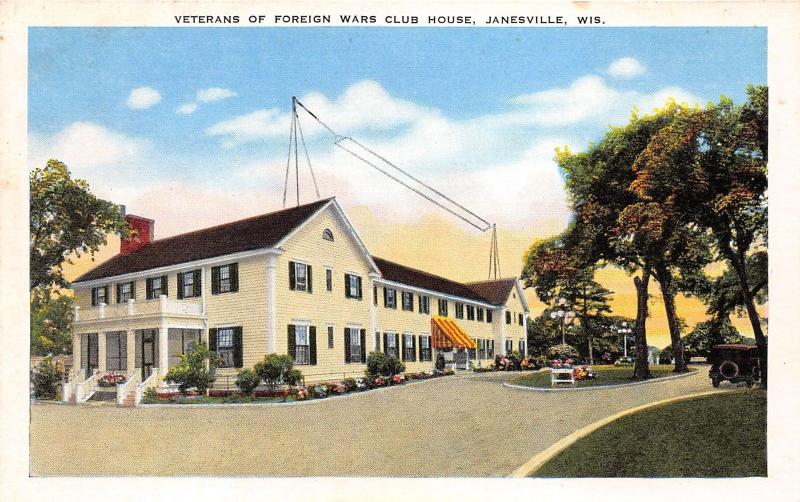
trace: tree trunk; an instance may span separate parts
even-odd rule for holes
[[[634,276],[634,282],[637,294],[637,315],[635,327],[636,350],[635,352],[636,356],[634,370],[633,379],[638,380],[643,380],[651,378],[647,356],[646,321],[648,313],[648,289],[650,276],[651,272],[649,263],[645,262],[642,271],[641,278]]]
[[[762,330],[760,317],[756,310],[747,275],[745,257],[740,253],[736,255],[730,247],[724,246],[723,251],[731,265],[735,270],[740,283],[740,287],[742,298],[750,320],[759,353],[761,376],[761,384],[763,388],[767,388],[767,341]]]
[[[589,326],[588,313],[586,285],[584,282],[583,289],[583,311],[582,324],[584,332],[587,336],[588,344],[589,364],[593,366],[593,353],[592,334]]]
[[[668,268],[662,263],[656,264],[656,279],[658,280],[662,294],[664,304],[669,328],[675,362],[674,372],[679,373],[687,372],[688,370],[685,359],[685,353],[680,331],[680,327],[676,312],[674,296],[671,285],[672,281],[672,275]]]

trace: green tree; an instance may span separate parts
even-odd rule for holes
[[[34,291],[31,301],[30,314],[31,354],[41,356],[50,355],[72,354],[72,334],[71,325],[73,318],[73,307],[74,301],[71,297],[61,296],[53,298],[40,291]]]
[[[196,388],[201,395],[205,395],[209,387],[216,379],[216,371],[221,361],[220,356],[215,352],[210,350],[204,342],[196,345],[187,352],[181,355],[181,363],[177,366],[170,368],[165,377],[165,381],[178,384],[180,392],[184,394],[191,388]]]
[[[586,342],[589,364],[594,364],[594,346],[593,341],[595,334],[595,321],[607,313],[611,312],[609,304],[613,292],[605,288],[593,279],[594,271],[590,269],[584,269],[567,282],[561,292],[562,297],[574,308],[581,323],[581,333]]]
[[[33,169],[30,176],[30,289],[68,286],[63,274],[62,264],[71,262],[70,254],[80,256],[83,252],[92,255],[107,241],[107,233],[129,234],[130,230],[117,205],[97,198],[90,191],[87,181],[72,178],[66,165],[59,161],[50,159],[44,168]]]
[[[254,368],[256,374],[273,390],[281,383],[288,383],[294,385],[290,381],[294,363],[292,356],[287,354],[273,354],[265,355],[262,361],[257,362]]]

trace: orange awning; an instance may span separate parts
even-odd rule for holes
[[[450,318],[436,316],[431,319],[432,340],[434,348],[459,348],[478,349],[475,341],[471,338]]]

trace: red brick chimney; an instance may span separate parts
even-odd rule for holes
[[[120,244],[120,254],[127,255],[150,244],[153,240],[154,230],[154,220],[130,214],[129,214],[124,217],[133,230],[133,234],[128,238],[122,238]]]

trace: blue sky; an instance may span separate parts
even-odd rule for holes
[[[173,219],[214,201],[239,216],[274,207],[281,191],[288,130],[287,113],[292,95],[299,95],[340,132],[368,141],[405,167],[475,203],[478,210],[501,222],[503,214],[535,214],[521,224],[528,229],[551,214],[565,222],[565,198],[552,158],[553,147],[567,143],[578,149],[601,137],[609,123],[624,122],[632,106],[653,107],[669,96],[704,103],[723,94],[741,102],[748,83],[766,83],[766,28],[637,28],[547,29],[243,28],[31,28],[29,34],[29,123],[31,163],[57,155],[101,194]],[[385,203],[369,189],[379,181],[337,154],[319,128],[303,117],[312,157],[328,195],[346,195],[345,205]],[[163,207],[151,202],[194,186],[201,196]],[[201,223],[217,223],[219,211],[209,213]],[[195,105],[193,113],[177,113],[180,106]],[[397,192],[397,205],[408,206],[406,196]],[[510,200],[500,205],[492,202],[492,195]],[[254,208],[254,201],[267,197],[264,207]],[[511,196],[502,190],[518,184]]]

